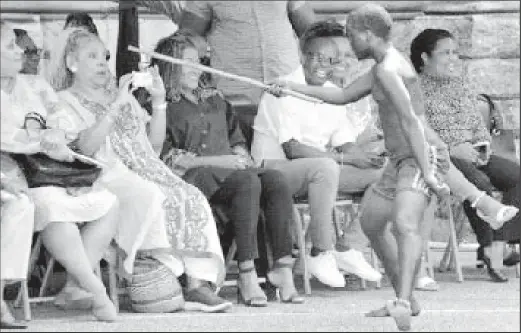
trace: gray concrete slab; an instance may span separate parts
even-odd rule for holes
[[[361,290],[359,279],[349,276],[346,288],[336,290],[323,286],[317,281],[312,281],[313,295],[306,298],[306,303],[302,305],[291,305],[271,302],[267,308],[250,308],[236,304],[235,287],[226,287],[221,294],[235,303],[230,313],[216,314],[208,314],[183,312],[170,314],[137,314],[122,309],[120,321],[110,324],[96,322],[90,314],[83,312],[64,312],[55,308],[52,304],[32,305],[33,319],[29,324],[29,331],[111,331],[116,332],[131,331],[135,332],[146,331],[303,331],[397,331],[394,322],[389,318],[366,318],[363,313],[381,306],[394,295],[386,279],[381,289],[376,289],[371,283],[366,290]],[[500,284],[490,282],[485,270],[472,268],[474,253],[463,255],[466,266],[464,270],[465,279],[464,283],[458,283],[454,273],[435,273],[441,288],[438,292],[416,292],[423,310],[420,316],[413,319],[413,331],[494,332],[520,332],[520,280],[516,276],[515,269],[511,268],[504,270],[510,279],[508,283]],[[296,283],[302,287],[298,277]]]

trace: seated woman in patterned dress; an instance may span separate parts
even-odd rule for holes
[[[116,237],[117,245],[126,252],[125,270],[131,273],[135,256],[151,256],[166,265],[178,277],[184,274],[187,280],[184,296],[185,308],[212,312],[223,311],[231,307],[231,303],[215,295],[213,288],[222,284],[224,277],[224,261],[215,224],[209,204],[203,194],[195,187],[190,185],[174,174],[159,158],[165,135],[165,90],[157,69],[150,68],[149,72],[152,77],[152,84],[146,87],[150,93],[153,113],[150,117],[133,97],[130,89],[134,72],[122,77],[118,88],[114,86],[107,89],[107,82],[112,76],[108,66],[108,51],[100,39],[84,29],[68,29],[63,32],[51,54],[49,76],[52,85],[58,92],[64,110],[54,114],[51,120],[56,127],[66,130],[76,146],[82,153],[92,156],[110,166],[100,177],[100,182],[118,197],[121,206],[120,223]]]

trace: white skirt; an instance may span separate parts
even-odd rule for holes
[[[28,265],[30,255],[33,232],[34,214],[34,207],[32,202],[25,194],[21,198],[17,198],[7,202],[2,202],[1,211],[0,246],[1,250],[0,271],[0,278],[3,280],[12,280],[27,279]]]
[[[115,195],[103,188],[95,185],[89,192],[76,195],[69,194],[65,188],[57,187],[42,187],[29,189],[29,193],[35,205],[35,231],[42,231],[49,223],[60,222],[82,223],[97,220],[107,214],[117,199]]]

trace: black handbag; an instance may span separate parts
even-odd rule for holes
[[[66,187],[87,187],[92,186],[99,176],[102,170],[100,167],[77,160],[77,159],[72,162],[67,162],[55,160],[42,153],[28,155],[24,154],[10,154],[19,165],[26,178],[29,188],[34,188],[47,186]],[[43,129],[47,128],[45,121],[42,116],[36,113],[29,113],[25,119],[25,124],[29,120],[33,120],[38,121]]]
[[[11,155],[17,162],[25,175],[29,188],[34,188],[47,186],[68,187],[87,187],[92,186],[97,179],[102,169],[94,165],[75,160],[72,162],[64,162],[55,160],[42,153],[32,154],[33,155],[15,154]]]

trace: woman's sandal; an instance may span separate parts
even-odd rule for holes
[[[499,209],[495,217],[486,215],[477,205],[480,199],[482,199],[486,194],[485,192],[481,192],[475,200],[471,203],[471,207],[476,209],[476,213],[481,219],[490,224],[492,229],[496,230],[501,228],[505,222],[507,222],[517,215],[519,209],[513,206],[506,205]]]
[[[245,299],[241,292],[242,287],[241,289],[240,279],[238,279],[237,282],[237,301],[239,304],[243,304],[250,307],[266,307],[268,304],[267,298],[265,295],[261,296],[254,296],[249,299]],[[255,268],[253,265],[251,268],[243,269],[239,269],[239,274],[244,273],[248,273],[254,270]]]
[[[409,301],[401,299],[397,299],[389,301],[386,306],[389,312],[390,316],[394,318],[398,328],[401,331],[409,331],[411,328],[411,319],[412,313],[410,303]]]
[[[275,292],[282,303],[303,304],[305,301],[304,297],[300,296],[296,290],[287,298],[285,299],[282,297],[281,286],[271,282],[275,279],[270,278],[270,274],[274,269],[281,268],[288,268],[293,269],[293,263],[281,263],[277,261],[274,264],[271,271],[266,275],[268,275],[267,288],[271,288],[271,289],[275,288]]]

